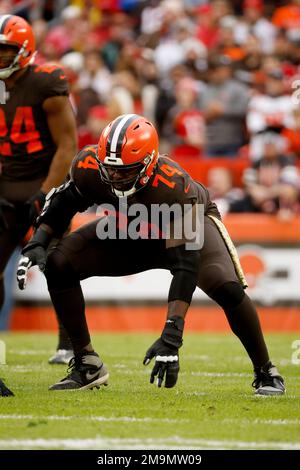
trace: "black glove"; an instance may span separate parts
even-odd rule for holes
[[[155,363],[150,376],[150,383],[154,383],[155,376],[157,376],[157,384],[160,388],[165,377],[165,387],[170,388],[174,387],[177,381],[179,370],[179,359],[178,350],[182,345],[182,338],[184,326],[184,320],[178,316],[173,316],[167,320],[161,336],[148,350],[143,361],[143,365],[148,365],[154,356],[155,358]]]
[[[17,273],[17,277],[18,285],[21,290],[25,289],[27,281],[28,270],[33,266],[37,265],[42,273],[45,269],[46,261],[46,252],[45,248],[40,245],[36,245],[31,248],[28,248],[28,244],[22,251],[23,256],[20,259],[18,266]]]
[[[26,284],[27,280],[28,270],[33,266],[37,265],[42,273],[45,269],[46,263],[46,251],[52,237],[49,233],[39,228],[35,233],[27,245],[23,249],[21,253],[23,255],[20,259],[18,266],[17,273],[17,277],[18,285],[21,290],[25,289]]]
[[[44,205],[46,197],[46,196],[47,195],[40,190],[32,196],[26,201],[25,205],[28,209],[28,215],[29,221],[31,225],[35,225],[34,224],[42,209]]]
[[[5,217],[4,210],[10,209],[8,210],[14,210],[15,208],[15,206],[11,203],[10,203],[5,199],[0,197],[0,233],[8,228],[7,222]]]
[[[6,387],[6,386],[0,378],[0,397],[3,396],[3,397],[14,396],[13,392]]]

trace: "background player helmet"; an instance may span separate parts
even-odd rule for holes
[[[16,54],[9,65],[4,68],[0,68],[0,79],[6,79],[16,71],[25,67],[33,62],[35,53],[35,38],[31,26],[21,17],[13,15],[0,15],[0,57],[1,55],[1,45],[8,45],[16,48]]]
[[[120,116],[106,126],[102,132],[98,143],[97,160],[102,180],[111,186],[112,191],[119,197],[126,197],[145,187],[154,171],[159,155],[158,150],[159,142],[157,132],[153,124],[144,117],[134,114],[126,114]]]

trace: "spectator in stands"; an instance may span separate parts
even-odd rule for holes
[[[262,76],[261,69],[263,62],[263,57],[260,43],[258,39],[253,35],[249,35],[247,42],[244,46],[243,44],[244,55],[241,60],[235,62],[235,78],[249,86],[253,86],[257,80],[257,72]]]
[[[279,29],[283,29],[288,30],[292,28],[300,28],[300,0],[291,0],[289,4],[285,6],[282,6],[276,9],[272,18],[272,23]]]
[[[249,107],[247,117],[247,126],[250,133],[250,156],[253,161],[257,161],[263,156],[264,146],[264,136],[267,131],[275,131],[280,133],[283,128],[291,126],[292,120],[292,112],[294,106],[290,96],[285,93],[285,85],[283,81],[284,76],[281,69],[277,69],[268,70],[265,82],[265,92],[262,94],[257,94],[252,97],[249,103]]]
[[[78,147],[82,149],[85,145],[89,145],[97,143],[99,138],[99,132],[101,132],[110,120],[109,107],[102,105],[98,105],[90,108],[88,114],[86,125],[80,126],[78,130]]]
[[[109,32],[109,37],[102,46],[101,49],[102,56],[106,66],[112,72],[114,72],[122,49],[129,39],[130,42],[134,38],[132,20],[129,16],[119,11],[110,17]]]
[[[213,167],[208,171],[207,178],[208,189],[213,202],[216,203],[221,214],[223,216],[229,211],[230,205],[237,201],[241,200],[244,196],[244,191],[240,188],[233,188],[232,173],[229,169],[222,167]]]
[[[291,126],[287,128],[282,131],[282,135],[287,139],[288,145],[288,152],[297,157],[300,158],[300,109],[299,107],[294,109],[292,114],[293,116],[293,120]]]
[[[237,24],[237,19],[233,16],[230,15],[223,17],[220,21],[219,37],[216,51],[217,50],[220,55],[224,55],[230,58],[233,63],[237,61],[241,61],[245,56],[245,52],[241,46],[237,43],[234,32]]]
[[[70,51],[74,46],[77,41],[79,26],[81,19],[81,10],[78,6],[70,5],[62,10],[60,18],[62,23],[58,25],[51,28],[46,37],[45,43],[50,45],[57,51],[60,56]]]
[[[110,94],[108,99],[108,103],[110,108],[112,117],[114,118],[121,114],[128,114],[137,112],[141,112],[141,103],[140,99],[141,95],[141,87],[136,75],[133,71],[127,70],[123,70],[113,74],[112,81],[112,86]]]
[[[146,5],[141,14],[141,27],[140,27],[143,37],[144,45],[151,41],[150,40],[151,37],[157,37],[161,29],[163,22],[164,10],[160,4],[160,0],[149,0]]]
[[[173,105],[175,105],[176,101],[174,91],[177,83],[183,78],[189,76],[189,71],[185,65],[179,64],[171,69],[168,74],[164,79],[160,81],[159,88],[159,92],[156,104],[155,115],[155,120],[157,124],[159,132],[160,134],[162,130],[166,121],[168,112]]]
[[[80,73],[78,82],[79,86],[82,90],[91,89],[97,93],[101,102],[105,102],[111,87],[111,75],[109,71],[104,64],[104,63],[98,50],[93,50],[85,53],[84,58],[84,65],[83,69]]]
[[[199,157],[202,153],[205,140],[205,121],[202,113],[197,106],[199,91],[198,83],[192,78],[187,77],[182,79],[176,84],[175,91],[175,104],[168,112],[164,127],[162,130],[162,136],[165,140],[165,152],[171,152],[173,157],[180,156],[186,157],[193,156]]]
[[[138,79],[141,85],[141,95],[142,107],[144,114],[147,118],[153,122],[155,122],[155,118],[156,104],[158,99],[159,93],[159,84],[158,73],[156,65],[154,59],[154,53],[152,49],[148,48],[144,48],[140,50],[140,51],[138,56],[135,61],[135,68]]]
[[[300,214],[300,177],[299,170],[295,167],[288,166],[283,169],[280,176],[279,195],[279,204],[278,217],[282,219],[289,219],[295,216]]]
[[[229,58],[225,56],[216,56],[211,59],[209,66],[209,82],[206,91],[201,97],[200,102],[207,124],[207,138],[206,153],[208,157],[221,156],[235,158],[245,142],[244,129],[244,122],[246,114],[248,102],[249,92],[247,87],[236,80],[232,78],[232,64]]]
[[[263,53],[268,54],[273,52],[275,36],[276,36],[276,28],[264,15],[264,4],[263,0],[244,0],[243,5],[243,16],[236,25],[234,32],[237,43],[246,46],[249,35],[254,35],[259,40]]]
[[[225,0],[213,0],[213,1],[200,6],[197,10],[198,15],[197,20],[197,25],[196,36],[207,48],[211,49],[216,47],[219,37],[219,23],[222,18],[228,15],[231,15],[232,11],[231,6],[229,2]]]
[[[244,178],[246,193],[245,197],[241,200],[233,203],[230,208],[230,212],[260,212],[272,214],[276,214],[280,207],[292,209],[292,193],[294,196],[297,187],[299,175],[298,171],[291,158],[285,156],[284,151],[286,147],[286,142],[283,137],[275,133],[266,133],[262,135],[264,139],[263,148],[263,157],[250,168],[245,171]]]
[[[282,68],[284,72],[285,76],[288,81],[288,92],[290,92],[291,85],[293,85],[294,80],[299,79],[300,67],[300,29],[295,29],[287,30],[286,37],[286,45],[285,54],[282,58]]]
[[[84,64],[84,58],[82,53],[78,52],[69,52],[63,56],[60,60],[60,64],[61,64],[67,77],[69,83],[70,93],[70,101],[75,115],[77,115],[77,109],[80,98],[81,90],[78,81],[80,72],[83,70]]]

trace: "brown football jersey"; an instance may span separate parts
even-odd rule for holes
[[[214,215],[220,217],[217,207],[210,199],[208,189],[201,184],[193,180],[191,176],[177,163],[166,156],[160,156],[154,172],[146,186],[128,198],[128,206],[136,203],[143,204],[148,208],[154,204],[166,204],[170,206],[177,203],[181,206],[188,205],[190,206],[196,203],[204,205],[204,213]],[[93,145],[82,148],[73,161],[71,169],[71,177],[79,191],[84,197],[92,203],[99,205],[104,203],[111,204],[117,208],[119,199],[112,191],[109,185],[102,181],[99,173],[99,169],[95,158],[97,146]]]
[[[69,92],[67,79],[62,69],[53,64],[39,65],[30,65],[26,71],[18,80],[12,89],[7,90],[7,99],[5,104],[0,104],[0,180],[14,182],[35,180],[46,176],[52,159],[56,150],[47,122],[46,114],[42,107],[45,99],[55,96],[67,96]]]

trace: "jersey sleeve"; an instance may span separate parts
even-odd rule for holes
[[[56,96],[69,96],[69,86],[66,75],[62,68],[54,64],[46,64],[39,66],[34,70],[37,75],[37,87],[42,100],[43,101],[49,98]]]
[[[56,236],[61,237],[68,227],[72,219],[77,212],[84,212],[87,208],[91,206],[90,202],[81,195],[71,179],[57,188],[53,188],[46,196],[46,201],[41,213],[36,222],[36,227],[38,227],[42,224],[45,224],[52,228],[53,231]]]
[[[156,173],[152,182],[152,186],[160,200],[161,203],[167,203],[168,205],[177,204],[181,206],[187,205],[191,206],[198,202],[198,192],[195,183],[187,172],[174,161],[166,157],[160,159],[160,161]]]
[[[95,175],[98,179],[99,171],[98,166],[96,160],[96,145],[89,145],[91,146],[86,146],[81,149],[77,154],[73,160],[71,167],[70,174],[71,179],[75,184],[79,191],[81,193],[86,197],[92,200],[94,199],[93,190],[95,186]]]

